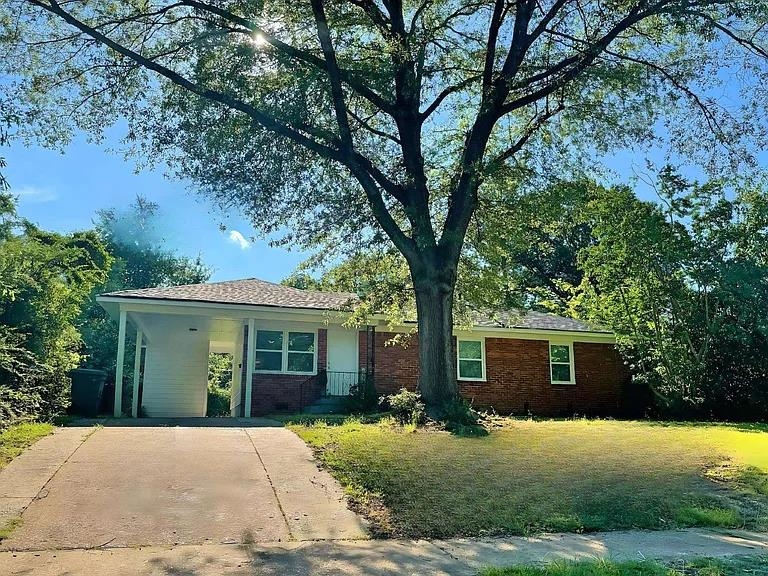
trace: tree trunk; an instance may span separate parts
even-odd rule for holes
[[[443,270],[412,270],[416,297],[419,346],[419,375],[418,388],[426,404],[430,416],[439,416],[446,404],[453,402],[457,396],[457,385],[454,347],[453,342],[453,302],[455,283],[455,273]]]

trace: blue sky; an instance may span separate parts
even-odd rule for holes
[[[255,233],[251,224],[237,212],[222,213],[202,196],[195,194],[190,184],[166,178],[160,170],[136,172],[135,165],[120,154],[107,151],[120,146],[117,134],[107,134],[106,140],[100,144],[89,143],[82,137],[76,139],[62,153],[34,146],[26,147],[18,142],[0,151],[9,164],[4,172],[12,187],[12,192],[19,197],[19,214],[46,229],[63,232],[92,228],[95,211],[104,208],[127,208],[139,193],[160,205],[163,234],[168,246],[180,254],[192,257],[199,255],[213,270],[212,281],[252,277],[273,281],[278,281],[290,274],[308,255],[298,250],[271,247],[265,240],[251,241]],[[605,161],[614,172],[617,181],[633,184],[640,197],[655,200],[652,190],[635,176],[646,173],[644,152],[621,150]],[[662,163],[664,158],[658,157],[655,161]],[[762,161],[768,160],[762,153]]]
[[[45,229],[66,232],[92,227],[95,212],[102,208],[126,208],[138,193],[159,204],[164,229],[162,233],[169,246],[181,254],[194,257],[199,254],[214,270],[212,281],[250,277],[278,281],[288,275],[307,256],[298,251],[273,248],[263,241],[249,242],[255,231],[247,220],[237,213],[223,213],[197,194],[185,183],[165,178],[162,171],[146,171],[136,174],[134,164],[118,154],[107,152],[108,148],[119,144],[108,140],[102,144],[92,144],[79,137],[62,153],[37,147],[24,147],[20,142],[0,151],[9,164],[4,172],[12,187],[12,192],[19,197],[19,214]],[[226,226],[226,232],[220,231],[219,224]]]

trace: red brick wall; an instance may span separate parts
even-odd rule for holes
[[[492,409],[501,414],[514,414],[567,415],[578,414],[601,415],[618,415],[621,411],[621,403],[624,387],[628,381],[628,373],[613,345],[574,342],[574,354],[576,385],[554,385],[550,383],[548,341],[504,338],[486,338],[486,382],[459,381],[460,394],[478,408]],[[404,388],[415,390],[418,377],[418,335],[410,336],[406,347],[384,345],[394,334],[376,332],[376,362],[375,381],[377,390],[384,395]]]
[[[283,412],[298,412],[302,404],[306,406],[318,398],[320,393],[319,382],[306,375],[276,374],[264,374],[254,373],[253,378],[251,413],[254,416]],[[327,364],[327,329],[319,329],[317,341],[318,348],[317,365],[318,372],[324,370]]]

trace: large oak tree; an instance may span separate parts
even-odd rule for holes
[[[712,89],[727,78],[749,91],[764,85],[768,4],[765,0],[92,0],[5,0],[0,11],[0,37],[6,47],[4,92],[24,130],[16,134],[54,144],[66,140],[76,127],[97,135],[119,118],[128,119],[127,146],[151,161],[163,161],[222,204],[241,208],[264,234],[289,229],[283,240],[311,244],[317,241],[356,248],[389,240],[407,260],[416,294],[420,347],[420,389],[433,410],[455,397],[457,388],[452,345],[452,303],[459,259],[469,225],[481,214],[485,191],[498,175],[523,181],[532,170],[556,172],[566,160],[588,160],[609,149],[651,139],[660,132],[687,153],[716,151],[738,164],[752,137],[760,137],[764,95]]]

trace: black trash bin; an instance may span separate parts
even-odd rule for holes
[[[103,370],[89,369],[77,369],[69,373],[72,381],[71,394],[71,412],[78,415],[87,416],[97,416],[100,409],[106,374]]]

